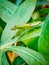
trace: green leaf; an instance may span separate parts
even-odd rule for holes
[[[0,65],[2,65],[2,52],[0,48]]]
[[[0,43],[0,49],[3,49],[9,46],[10,46],[16,42],[16,43],[21,40],[18,39],[21,37],[19,36],[15,38],[10,40],[10,41],[5,43],[5,44]]]
[[[0,49],[0,65],[9,65],[9,64],[6,57],[5,52],[5,51]]]
[[[39,26],[40,26],[41,21],[32,23],[28,24],[25,24],[17,26],[15,26],[11,29],[13,30],[20,29],[25,29],[23,30],[27,29],[31,29],[32,28],[33,29],[38,27]]]
[[[38,41],[39,37],[37,37],[29,39],[27,43],[28,43],[28,47],[34,50],[38,51]]]
[[[8,51],[12,51],[16,53],[21,57],[30,65],[46,65],[46,62],[43,56],[39,53],[35,51],[28,48],[17,46],[10,46],[12,47],[8,47],[3,50]]]
[[[42,32],[40,37],[39,38],[38,48],[39,52],[43,54],[47,61],[49,62],[49,13],[45,20],[42,28]],[[48,63],[48,65],[49,65],[49,64]]]
[[[40,10],[40,14],[48,14],[49,12],[49,8],[45,8]]]
[[[25,35],[20,38],[21,41],[30,48],[36,50],[38,50],[38,40],[41,33],[41,29],[39,28],[40,29],[36,29],[29,32]]]
[[[29,20],[31,16],[33,11],[34,11],[36,3],[36,0],[28,0],[24,1],[19,7],[18,10],[16,10],[14,14],[7,22],[9,22],[6,26],[4,30],[2,35],[1,42],[4,43],[10,40],[12,39],[10,38],[14,38],[13,37],[16,33],[18,30],[15,31],[11,30],[12,27],[16,25],[21,25],[25,23]]]
[[[4,1],[0,1],[0,16],[3,21],[7,23],[7,21],[10,22],[8,20],[12,17],[16,10],[17,10],[18,6],[17,6],[10,2],[5,0],[6,1],[2,0]]]
[[[39,27],[39,29],[32,31],[29,33],[21,37],[20,40],[26,44],[24,45],[28,45],[30,43],[28,43],[31,38],[32,40],[37,37],[39,37],[41,33],[40,34],[41,30]]]
[[[30,44],[28,42],[30,41],[34,42],[34,39],[38,38],[40,35],[41,29],[39,28],[40,29],[35,29],[33,32],[33,29],[28,29],[21,32],[20,35],[14,38],[9,41],[8,40],[5,44],[1,44],[1,45],[0,49],[1,48],[5,47],[4,48],[7,46],[11,45],[16,42],[20,41],[24,42],[24,44],[28,46]],[[20,32],[20,31],[19,30],[19,32]],[[31,39],[32,39],[33,40],[31,40]],[[33,44],[34,46],[34,43]],[[36,47],[35,46],[35,48],[36,48]]]
[[[1,1],[0,2],[0,7],[1,5],[3,9],[4,7],[5,11],[6,9],[12,14],[14,14],[16,10],[17,6],[10,2],[5,0]]]

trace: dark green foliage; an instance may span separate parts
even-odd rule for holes
[[[49,65],[49,13],[48,15],[49,11],[49,1],[45,0],[0,0],[0,65]],[[44,5],[45,7],[45,8],[43,7]],[[10,52],[10,54],[7,53]],[[42,29],[41,27],[42,25]]]
[[[42,32],[41,35],[39,39],[38,48],[39,52],[41,52],[44,56],[48,62],[49,64],[49,13],[47,17],[45,20],[42,28]]]

